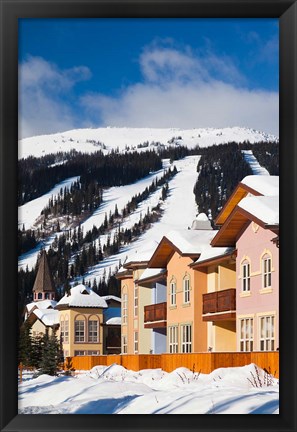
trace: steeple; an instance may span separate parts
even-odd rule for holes
[[[48,264],[46,252],[43,250],[39,261],[37,275],[33,287],[34,301],[47,300],[45,299],[54,300],[55,296],[55,290],[51,273]]]

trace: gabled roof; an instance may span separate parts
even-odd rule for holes
[[[33,292],[55,292],[55,290],[51,273],[49,267],[47,259],[47,256],[45,251],[43,251],[39,260],[38,269],[36,277],[33,288]]]
[[[47,309],[43,310],[39,309],[35,309],[33,312],[34,315],[46,326],[51,326],[58,325],[59,323],[59,314],[58,310],[52,309]]]
[[[235,253],[235,249],[232,247],[212,247],[207,250],[201,253],[199,257],[195,262],[190,265],[191,268],[198,268],[207,266],[213,264],[225,261],[229,259]]]
[[[151,259],[149,262],[148,267],[152,267],[165,268],[173,253],[177,252],[182,256],[186,256],[194,259],[198,258],[202,251],[210,247],[209,244],[215,235],[217,231],[213,230],[176,230],[168,233],[162,238]]]
[[[256,196],[264,195],[265,196],[275,196],[279,195],[279,176],[255,175],[251,175],[245,177],[237,186],[225,204],[215,221],[216,225],[223,225],[229,216],[232,211],[241,200],[249,194]]]
[[[142,274],[138,280],[139,285],[140,284],[143,283],[147,283],[156,282],[165,278],[166,276],[167,271],[166,268],[147,268]]]
[[[65,294],[59,302],[57,303],[56,308],[58,309],[62,309],[66,307],[89,307],[106,308],[108,307],[106,301],[91,289],[82,284],[75,286],[70,289],[70,295]]]
[[[278,196],[254,196],[244,198],[234,209],[229,216],[214,238],[211,243],[212,246],[235,246],[238,237],[248,224],[252,221],[265,229],[269,229],[278,234],[279,226],[279,201]]]
[[[46,299],[48,300],[43,300],[35,302],[32,302],[26,305],[26,309],[29,314],[33,309],[43,309],[43,310],[51,308],[55,308],[57,301],[53,300],[50,300]]]

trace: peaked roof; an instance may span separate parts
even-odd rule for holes
[[[279,195],[279,176],[261,175],[251,175],[245,177],[237,186],[225,204],[215,221],[216,225],[223,225],[233,210],[240,201],[245,197],[249,195],[258,196],[275,196]]]
[[[204,250],[210,247],[209,244],[217,232],[218,231],[212,230],[178,230],[172,231],[167,234],[161,240],[150,260],[148,267],[165,268],[173,253],[177,252],[182,256],[186,256],[195,259],[197,259]]]
[[[82,284],[75,286],[70,289],[70,295],[65,294],[57,304],[56,307],[57,309],[65,307],[90,307],[107,308],[108,306],[105,300],[97,294],[91,289]]]
[[[49,267],[47,259],[47,256],[45,251],[43,251],[39,261],[38,269],[36,277],[33,288],[33,293],[34,291],[39,292],[55,292],[55,290],[51,273]]]
[[[235,246],[238,235],[240,234],[247,224],[252,221],[265,229],[269,229],[277,234],[278,234],[279,224],[279,213],[278,196],[255,196],[253,197],[246,197],[235,207],[223,225],[214,238],[211,243],[212,246]]]

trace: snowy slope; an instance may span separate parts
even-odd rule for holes
[[[178,171],[176,175],[169,183],[169,195],[162,207],[164,211],[163,215],[160,221],[154,224],[151,229],[142,235],[139,240],[124,248],[118,255],[110,257],[93,268],[86,277],[85,280],[91,279],[102,276],[104,268],[114,270],[116,266],[119,266],[119,260],[124,261],[132,253],[136,253],[140,250],[147,249],[147,245],[154,243],[159,240],[168,232],[174,229],[187,229],[191,224],[197,213],[197,207],[193,190],[194,185],[197,179],[197,173],[196,169],[200,156],[190,156],[178,161],[174,161]],[[135,194],[143,191],[156,177],[160,178],[164,170],[161,170],[131,185],[110,188],[105,191],[103,197],[103,203],[93,215],[82,224],[83,231],[85,232],[94,226],[100,226],[104,220],[105,213],[113,212],[116,203],[120,212],[124,206]],[[146,212],[148,207],[150,209],[160,202],[161,191],[160,189],[146,200],[131,214],[130,214],[121,227],[124,228],[131,228]],[[19,257],[19,269],[28,267],[30,270],[36,263],[37,256],[41,246],[40,244],[37,248]],[[26,218],[27,226],[33,226],[37,212],[36,201],[32,207],[32,218],[27,212],[30,207],[30,203],[26,203]],[[53,234],[42,246],[47,250],[57,234]],[[163,166],[164,168],[169,166],[169,161],[164,159]],[[19,217],[22,219],[23,208],[19,208]],[[104,236],[100,237],[102,247],[104,243]],[[110,233],[112,238],[115,230]],[[55,187],[59,190],[59,184]],[[41,211],[41,205],[39,211]]]
[[[205,147],[215,144],[226,143],[232,141],[238,142],[249,141],[252,143],[262,141],[278,141],[278,137],[251,129],[238,127],[218,129],[210,128],[190,129],[186,130],[174,128],[164,129],[140,128],[108,128],[88,129],[80,129],[68,131],[61,133],[32,137],[19,140],[19,158],[25,158],[31,155],[38,157],[51,153],[63,151],[67,152],[73,149],[86,153],[90,153],[100,150],[107,152],[118,147],[120,151],[124,151],[127,146],[136,149],[138,144],[142,144],[148,141],[150,145],[153,142],[159,142],[164,145],[168,145],[168,141],[175,137],[180,139],[176,140],[176,143],[192,148],[196,146]],[[102,148],[103,143],[106,149]]]
[[[169,373],[159,369],[147,369],[137,372],[126,369],[119,365],[114,364],[108,367],[104,366],[96,366],[91,371],[82,373],[74,377],[69,376],[53,377],[42,375],[37,378],[25,380],[19,386],[19,414],[26,414],[279,414],[279,389],[278,380],[270,376],[265,375],[264,371],[253,364],[241,367],[220,368],[209,374],[195,373],[186,368],[181,367]],[[256,376],[256,367],[259,378],[259,385],[255,386],[252,376]]]

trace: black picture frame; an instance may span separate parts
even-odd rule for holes
[[[184,0],[117,1],[81,0],[42,1],[38,0],[0,0],[1,27],[1,134],[0,157],[1,168],[0,193],[0,225],[1,235],[0,262],[1,354],[0,397],[1,431],[161,431],[223,431],[297,431],[296,377],[296,320],[297,310],[296,249],[297,243],[296,222],[297,190],[296,186],[297,158],[297,3],[291,0]],[[18,69],[17,64],[18,42],[18,18],[84,18],[88,17],[149,18],[161,17],[168,18],[184,17],[231,18],[279,18],[280,26],[280,193],[281,200],[280,282],[280,415],[171,415],[154,416],[134,415],[18,415],[17,406],[17,217],[17,153],[18,131]]]

